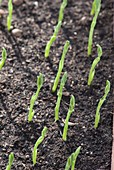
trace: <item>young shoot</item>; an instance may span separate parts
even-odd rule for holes
[[[71,115],[74,110],[75,104],[75,97],[72,95],[71,94],[70,104],[69,108],[65,122],[64,128],[63,131],[63,136],[62,137],[65,142],[67,139],[68,123]]]
[[[93,80],[95,73],[95,68],[98,63],[99,62],[102,55],[102,50],[101,46],[97,44],[97,50],[98,56],[93,62],[89,73],[88,82],[89,87],[90,86]]]
[[[46,59],[49,55],[50,51],[50,49],[53,43],[56,39],[59,31],[61,27],[61,23],[62,24],[60,20],[54,30],[54,32],[51,38],[48,42],[45,49],[45,57]]]
[[[2,1],[3,0],[0,0],[0,6],[2,2]]]
[[[67,0],[63,0],[63,1],[60,8],[59,13],[58,22],[61,21],[62,22],[64,15],[64,10],[67,5]]]
[[[94,13],[94,15],[91,25],[89,34],[88,45],[88,56],[90,56],[92,51],[92,47],[93,37],[94,29],[96,25],[98,16],[100,11],[101,5],[101,0],[94,0],[93,5],[92,3],[92,8],[91,12],[92,16]]]
[[[37,78],[37,90],[35,94],[33,94],[33,96],[31,98],[30,103],[30,107],[28,116],[28,120],[29,122],[32,121],[34,115],[34,111],[33,108],[34,104],[37,99],[41,88],[43,84],[43,74],[42,76],[41,72]]]
[[[67,78],[67,72],[65,72],[61,80],[60,87],[57,94],[58,96],[55,109],[55,121],[59,120],[59,113],[60,103],[61,101],[63,88],[66,82]]]
[[[5,63],[7,57],[7,53],[5,48],[3,48],[2,51],[2,58],[0,62],[0,71],[2,69]]]
[[[68,169],[74,170],[75,168],[76,161],[78,156],[80,152],[81,146],[79,146],[74,153],[71,154],[67,160],[66,167],[65,165],[65,170],[70,170]]]
[[[91,13],[89,14],[94,15],[95,14],[96,6],[96,2],[97,4],[96,0],[94,0],[92,4],[92,6]]]
[[[60,63],[59,61],[59,66],[58,71],[56,77],[54,81],[54,84],[52,88],[52,92],[55,92],[59,82],[61,74],[64,64],[65,57],[69,47],[70,43],[68,40],[67,40],[64,46],[63,52],[61,58]]]
[[[14,153],[12,152],[11,154],[10,152],[8,164],[6,168],[6,170],[11,170],[11,167],[13,163],[14,157]]]
[[[96,110],[95,121],[94,128],[96,129],[98,126],[100,119],[100,111],[101,107],[106,99],[107,96],[110,90],[110,81],[107,80],[106,82],[105,93],[103,97],[101,98],[99,102]]]
[[[36,163],[37,155],[37,149],[40,144],[41,144],[45,137],[47,132],[47,127],[44,127],[41,133],[41,135],[36,142],[33,149],[32,156],[33,165],[37,164]]]
[[[12,0],[9,0],[8,3],[8,10],[7,23],[7,28],[9,32],[11,28],[11,26],[12,19],[13,7]]]

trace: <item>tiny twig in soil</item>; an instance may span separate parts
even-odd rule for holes
[[[69,121],[68,124],[68,126],[73,126],[78,125],[78,123],[74,123]],[[65,119],[62,118],[62,121],[65,125]]]
[[[41,144],[45,137],[48,129],[46,128],[48,127],[44,127],[41,133],[41,135],[36,142],[33,149],[32,155],[32,159],[34,166],[36,164],[37,154],[37,149],[40,144]]]
[[[71,154],[67,160],[66,167],[65,165],[65,170],[70,170],[68,169],[74,170],[75,168],[76,161],[78,156],[80,152],[81,146],[79,146],[74,153]]]
[[[101,107],[106,99],[107,96],[110,90],[110,81],[107,80],[106,82],[105,93],[102,98],[101,98],[99,102],[96,110],[95,121],[94,128],[96,129],[98,126],[100,119],[100,111]]]

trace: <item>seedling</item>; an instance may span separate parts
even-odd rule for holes
[[[107,80],[106,82],[105,93],[103,97],[101,98],[99,102],[96,110],[95,121],[94,128],[96,129],[98,126],[100,119],[100,111],[101,107],[106,99],[107,96],[110,90],[110,81]]]
[[[68,123],[71,115],[74,110],[75,104],[75,97],[72,95],[71,94],[70,104],[69,108],[65,122],[64,128],[63,131],[63,136],[62,137],[65,142],[67,139]]]
[[[43,84],[43,74],[42,76],[41,72],[37,78],[37,90],[35,94],[31,97],[30,103],[30,107],[28,116],[28,120],[29,122],[32,121],[34,115],[34,111],[33,108],[34,104],[37,99],[41,88]]]
[[[13,151],[11,154],[10,152],[8,164],[6,168],[6,170],[11,170],[11,167],[13,163],[14,157]]]
[[[49,57],[50,49],[53,43],[56,39],[59,31],[61,27],[64,14],[64,10],[67,5],[67,0],[63,0],[63,1],[60,8],[59,12],[58,23],[54,30],[54,32],[51,38],[48,42],[45,49],[45,58]]]
[[[54,30],[54,32],[51,38],[48,42],[45,49],[45,57],[46,59],[49,55],[50,51],[50,49],[53,43],[56,39],[59,31],[61,27],[61,23],[62,24],[60,20]]]
[[[95,68],[98,63],[99,62],[102,55],[102,50],[101,46],[97,44],[97,50],[98,56],[93,62],[89,73],[88,82],[89,87],[90,86],[93,80],[95,73]]]
[[[59,113],[60,103],[61,101],[63,88],[66,82],[67,78],[67,72],[65,72],[61,80],[60,86],[59,90],[57,94],[58,96],[55,109],[55,121],[59,120]]]
[[[101,0],[94,0],[93,5],[92,3],[92,7],[91,14],[94,15],[91,25],[89,34],[88,45],[88,56],[90,56],[92,51],[92,47],[93,37],[94,29],[96,25],[98,16],[100,11],[101,5]]]
[[[40,144],[41,144],[45,137],[47,132],[47,127],[44,127],[41,133],[41,135],[36,142],[33,149],[32,156],[33,165],[37,164],[36,163],[37,155],[37,149]]]
[[[8,3],[8,10],[7,23],[7,28],[9,32],[11,28],[11,26],[12,19],[13,7],[12,0],[9,0]]]
[[[67,160],[66,167],[65,165],[65,170],[70,170],[68,169],[74,170],[75,168],[76,161],[78,156],[80,152],[81,146],[79,146],[74,153],[71,154]]]
[[[0,0],[0,6],[2,2],[2,1],[3,0]]]
[[[61,58],[60,63],[59,61],[59,66],[57,74],[55,79],[54,84],[52,88],[52,92],[55,92],[59,82],[61,74],[64,64],[64,60],[70,44],[71,43],[67,40],[64,46],[63,52]]]
[[[67,0],[63,0],[62,4],[61,5],[59,13],[58,22],[61,21],[62,22],[64,15],[64,10],[67,5]]]
[[[96,0],[94,0],[92,4],[92,6],[91,13],[89,14],[94,15],[95,14],[96,6],[96,2],[97,4]]]
[[[0,71],[2,69],[5,63],[7,57],[7,53],[5,48],[3,48],[2,51],[2,58],[0,62]]]

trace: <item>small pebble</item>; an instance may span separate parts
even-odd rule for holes
[[[2,9],[0,9],[0,17],[2,17],[6,12]]]
[[[67,97],[70,95],[69,92],[63,92],[63,95]]]
[[[13,74],[12,73],[14,72],[12,68],[9,70],[9,73]]]
[[[17,5],[21,5],[22,4],[24,0],[13,0],[13,4],[19,6]]]
[[[74,35],[77,35],[77,32],[74,32]]]
[[[18,29],[16,29],[16,28],[12,30],[12,34],[16,37],[20,37],[22,33],[22,30]]]
[[[36,1],[35,0],[34,4],[37,9],[38,6],[38,2]]]
[[[83,16],[80,21],[81,21],[81,24],[85,25],[87,21],[86,17],[84,16]]]

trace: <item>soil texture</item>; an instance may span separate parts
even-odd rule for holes
[[[90,25],[92,20],[92,16],[90,16],[92,1],[83,0],[77,1],[73,0],[69,0],[65,10],[63,24],[56,41],[53,44],[51,48],[49,59],[45,59],[44,54],[45,47],[53,32],[54,27],[57,24],[58,16],[61,0],[42,0],[38,1],[34,0],[25,0],[18,6],[14,5],[12,23],[12,29],[19,29],[20,33],[18,36],[12,32],[8,32],[6,27],[7,9],[7,2],[6,0],[2,2],[1,7],[6,13],[0,19],[0,52],[4,46],[7,50],[8,56],[4,67],[0,72],[0,169],[4,170],[8,162],[8,156],[10,152],[14,152],[15,158],[12,166],[12,170],[64,170],[65,168],[66,162],[71,153],[75,151],[78,146],[81,146],[81,150],[76,163],[76,170],[111,170],[112,138],[112,124],[113,102],[112,98],[113,80],[113,71],[114,65],[113,58],[114,50],[112,26],[113,15],[113,1],[103,0],[101,10],[95,29],[93,43],[93,50],[91,58],[87,56],[87,48]],[[57,98],[57,92],[52,93],[51,90],[58,68],[59,61],[61,57],[62,51],[66,40],[70,40],[70,47],[66,56],[64,67],[62,74],[67,70],[68,78],[64,90],[60,108],[60,119],[58,122],[54,122],[54,110]],[[45,79],[44,83],[34,107],[35,114],[32,122],[28,123],[27,118],[31,97],[36,91],[37,87],[36,83],[39,73],[43,74]],[[111,90],[101,109],[101,118],[99,126],[95,131],[94,127],[94,123],[96,108],[101,97],[103,96],[106,83],[106,80],[109,80],[111,84]],[[76,102],[75,109],[70,118],[71,125],[69,125],[67,141],[65,143],[62,139],[62,132],[69,105],[70,98],[71,94],[75,96]],[[92,62],[97,56],[97,51],[96,44],[100,44],[103,50],[103,54],[99,63],[96,68],[95,76],[91,87],[88,87],[87,82],[89,72]],[[39,137],[44,126],[48,126],[48,132],[45,139],[39,147],[38,150],[37,164],[33,167],[32,158],[32,150],[35,143]]]

